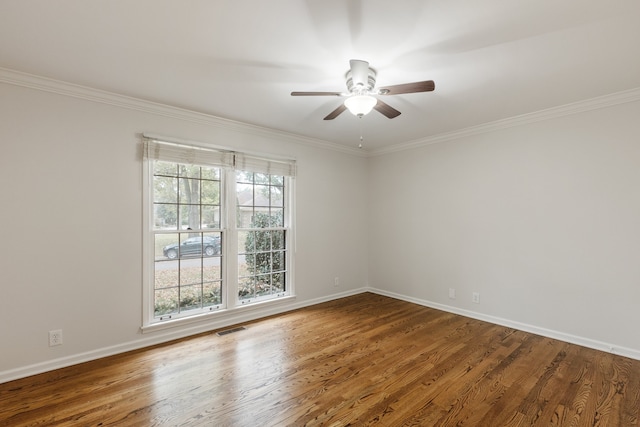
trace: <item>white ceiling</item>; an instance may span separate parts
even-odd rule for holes
[[[0,0],[0,67],[33,74],[354,147],[358,145],[362,127],[365,149],[375,150],[510,117],[640,87],[640,1],[634,0],[342,0]],[[378,73],[377,87],[431,79],[437,84],[434,92],[389,96],[383,99],[403,114],[391,120],[374,111],[361,120],[346,112],[333,121],[321,120],[342,101],[332,97],[290,97],[291,91],[343,91],[350,58],[367,60]]]

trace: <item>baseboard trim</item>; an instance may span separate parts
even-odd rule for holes
[[[237,313],[210,321],[205,321],[195,324],[191,324],[185,327],[178,327],[142,334],[140,339],[116,345],[46,361],[0,372],[0,384],[11,381],[66,367],[136,350],[211,331],[291,311],[309,306],[366,292],[367,288],[360,288],[302,301],[297,300],[287,303],[267,306],[254,310],[242,310]]]
[[[588,348],[619,355],[640,361],[640,350],[625,347],[614,344],[591,339],[562,332],[539,327],[532,325],[498,317],[437,303],[375,288],[368,288],[366,291],[396,299],[405,301],[451,313],[507,327],[554,339]]]
[[[590,339],[494,316],[463,309],[380,289],[368,287],[360,288],[302,301],[295,300],[290,303],[266,307],[260,310],[246,311],[212,321],[185,327],[180,327],[143,334],[141,339],[30,365],[0,372],[0,384],[54,370],[160,344],[187,337],[259,319],[334,300],[367,292],[373,293],[455,314],[512,328],[593,349],[623,356],[640,361],[640,350],[633,349],[613,344]]]

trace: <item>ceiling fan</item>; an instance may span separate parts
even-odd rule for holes
[[[333,120],[347,109],[358,117],[362,117],[374,109],[390,119],[394,118],[402,113],[374,96],[378,95],[393,95],[434,91],[435,83],[431,80],[388,86],[375,89],[376,73],[369,65],[368,61],[358,60],[350,60],[350,69],[345,75],[348,92],[291,92],[291,96],[330,96],[347,97],[343,104],[326,116],[323,120]]]

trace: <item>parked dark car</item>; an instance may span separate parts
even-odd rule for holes
[[[218,236],[214,237],[208,236],[191,237],[185,240],[180,244],[171,244],[163,247],[163,255],[170,259],[176,259],[180,254],[180,257],[189,257],[200,256],[204,253],[205,256],[212,256],[220,253],[220,239]]]

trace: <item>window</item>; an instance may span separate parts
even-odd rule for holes
[[[290,273],[292,260],[289,248],[292,239],[291,214],[291,188],[295,162],[265,159],[244,154],[149,139],[145,139],[145,201],[145,220],[148,235],[145,241],[145,325],[210,313],[292,294]]]
[[[282,294],[286,289],[285,283],[286,275],[286,231],[284,219],[284,177],[243,171],[237,171],[236,176],[236,206],[238,237],[238,271],[239,285],[238,294],[240,301],[244,304],[261,297]]]
[[[220,208],[221,176],[219,168],[195,166],[157,160],[153,164],[153,197],[154,279],[153,283],[154,317],[164,320],[191,310],[219,308],[222,302],[222,231],[220,227]]]

